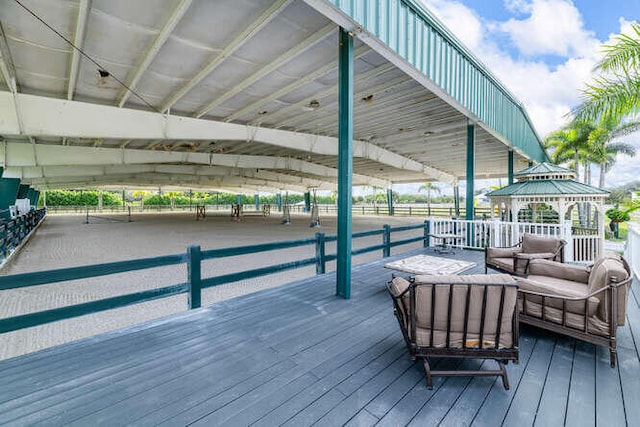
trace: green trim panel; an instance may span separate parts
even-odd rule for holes
[[[484,123],[532,159],[540,163],[548,159],[537,134],[524,108],[506,88],[451,33],[443,24],[415,0],[325,0],[336,7],[367,31],[375,36],[423,74]]]

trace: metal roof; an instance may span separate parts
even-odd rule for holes
[[[571,175],[575,176],[575,172],[573,170],[566,168],[547,162],[542,162],[519,171],[513,174],[516,177],[535,175],[560,174],[567,175]]]
[[[598,188],[571,180],[528,180],[530,181],[518,182],[513,184],[491,192],[487,193],[488,197],[509,196],[549,195],[605,195],[609,192]]]
[[[476,123],[476,179],[506,176],[508,149],[514,149],[515,162],[542,161],[546,157],[521,105],[433,18],[413,1],[261,0],[155,0],[151,3],[122,0],[73,0],[62,2],[39,0],[0,0],[0,135],[5,141],[0,146],[6,177],[17,177],[36,187],[156,186],[258,191],[280,189],[334,188],[337,177],[337,28],[341,24],[355,35],[354,185],[388,186],[391,182],[446,181],[465,180],[466,131],[469,119]]]

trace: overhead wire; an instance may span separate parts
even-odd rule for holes
[[[150,103],[141,95],[127,85],[96,60],[94,59],[81,48],[75,45],[72,41],[67,38],[59,31],[47,22],[36,13],[25,5],[19,0],[14,0],[16,3],[35,18],[62,39],[74,49],[80,53],[84,57],[98,67],[98,73],[107,72],[114,80],[155,112],[163,113]]]

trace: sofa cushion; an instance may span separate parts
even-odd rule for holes
[[[504,274],[495,275],[474,275],[416,276],[416,329],[431,330],[433,288],[435,285],[435,310],[433,314],[434,322],[434,342],[430,343],[430,333],[427,340],[420,339],[418,344],[424,346],[446,346],[446,333],[449,322],[449,302],[450,284],[454,285],[451,299],[450,332],[450,346],[461,346],[465,323],[465,309],[469,284],[498,284],[498,286],[488,286],[483,333],[483,346],[495,346],[500,305],[502,285],[512,285],[516,283],[511,276]],[[474,343],[479,344],[484,286],[472,286],[469,298],[469,309],[467,331],[467,344]],[[512,346],[512,321],[515,309],[517,296],[517,286],[505,286],[504,304],[500,324],[499,347],[508,347]]]
[[[608,255],[598,258],[591,269],[588,285],[588,291],[592,293],[607,287],[612,281],[614,277],[618,283],[628,278],[629,274],[620,257]],[[624,325],[625,321],[627,293],[628,291],[627,286],[618,287],[617,325]],[[600,306],[598,311],[598,315],[603,321],[608,321],[610,314],[608,293],[601,293],[603,302]]]
[[[525,233],[522,240],[522,252],[527,253],[555,253],[561,245],[561,240],[556,238],[543,237],[529,233]]]
[[[514,272],[514,258],[493,258],[487,261],[488,264],[509,272]]]
[[[590,269],[584,266],[565,264],[548,260],[537,259],[531,261],[529,265],[529,275],[546,276],[582,283],[586,286],[589,280],[590,274]]]
[[[550,295],[555,295],[559,298],[545,298],[545,305],[551,307],[562,310],[563,304],[563,298],[585,298],[588,294],[587,284],[553,277],[534,275],[530,275],[526,278],[517,278],[520,290],[524,290],[534,292]],[[583,299],[578,301],[567,301],[566,307],[568,312],[583,315],[585,314],[585,304]],[[587,305],[587,315],[590,317],[596,315],[600,301],[597,297],[589,297]],[[538,304],[542,303],[541,296],[527,295],[526,299],[527,303],[534,302]],[[520,294],[520,300],[525,298]]]

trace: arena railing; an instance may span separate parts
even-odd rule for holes
[[[109,298],[0,319],[0,333],[9,332],[85,315],[154,300],[180,294],[188,293],[188,309],[200,308],[202,289],[299,268],[315,265],[316,274],[326,273],[326,263],[337,259],[337,253],[327,254],[326,244],[337,240],[337,236],[317,232],[314,238],[294,240],[220,249],[201,250],[200,246],[188,246],[186,253],[132,260],[10,275],[0,277],[0,291],[35,286],[44,286],[54,283],[97,277],[138,270],[148,269],[187,263],[187,278],[186,282]],[[290,261],[265,267],[211,277],[202,278],[202,261],[253,254],[303,246],[315,246],[315,256]],[[352,256],[380,250],[384,258],[390,256],[392,247],[420,242],[426,247],[430,245],[429,221],[420,224],[396,227],[385,225],[380,229],[352,233],[353,240],[373,236],[381,236],[381,243],[352,250]],[[406,233],[419,230],[419,236],[406,238]],[[392,241],[393,233],[403,233],[403,237]]]

